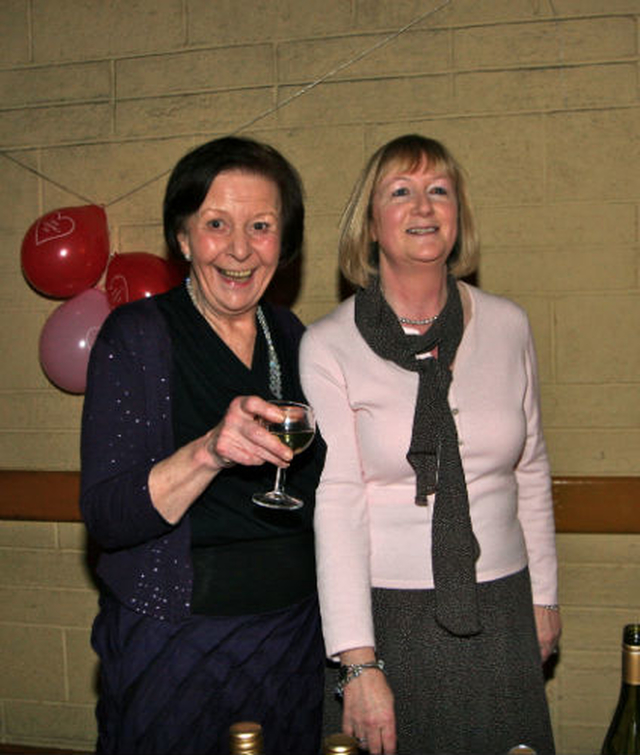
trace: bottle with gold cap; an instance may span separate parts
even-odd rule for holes
[[[623,632],[622,655],[622,680],[618,703],[601,749],[602,755],[640,755],[640,623],[625,625]]]
[[[359,751],[357,741],[354,737],[341,733],[334,733],[324,738],[322,751],[323,755],[357,755]]]
[[[229,728],[229,749],[230,755],[262,755],[263,749],[263,743],[262,728],[260,724],[255,722],[244,721],[235,723]]]

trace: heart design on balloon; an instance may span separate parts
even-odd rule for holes
[[[47,215],[38,222],[35,231],[35,242],[37,246],[50,242],[54,240],[63,238],[72,234],[76,228],[75,221],[67,215],[64,215],[60,212]]]
[[[56,298],[70,298],[95,285],[105,270],[109,255],[109,239],[107,217],[103,207],[94,205],[75,207],[61,207],[42,216],[30,226],[23,239],[21,250],[21,262],[24,275],[29,284],[39,293]]]
[[[106,271],[105,290],[112,308],[140,299],[149,297],[165,292],[181,283],[185,276],[184,266],[147,252],[127,252],[125,253],[115,253],[111,258]]]
[[[91,349],[93,346],[100,330],[100,325],[95,325],[90,327],[89,327],[87,331],[84,339],[88,348]]]
[[[116,307],[129,301],[129,291],[126,276],[122,274],[115,274],[110,276],[105,287],[112,307]]]

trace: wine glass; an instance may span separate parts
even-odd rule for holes
[[[307,404],[283,400],[274,400],[269,402],[279,407],[285,418],[280,422],[265,421],[264,426],[292,450],[294,454],[302,453],[311,443],[315,434],[315,418],[312,410]],[[255,504],[265,507],[275,509],[296,510],[304,505],[303,501],[287,494],[284,489],[284,469],[277,467],[274,489],[268,492],[253,494],[252,499]]]

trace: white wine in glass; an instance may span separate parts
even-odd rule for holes
[[[273,403],[285,414],[282,422],[266,422],[265,427],[296,454],[300,453],[310,446],[315,434],[315,419],[312,409],[306,404],[282,400],[274,400],[269,403]],[[252,496],[253,503],[268,508],[291,510],[298,509],[304,505],[303,501],[287,494],[284,488],[284,470],[278,466],[273,490],[263,493],[257,493]]]

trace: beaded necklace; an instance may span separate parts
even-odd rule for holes
[[[257,319],[266,342],[268,351],[269,371],[269,389],[278,399],[282,399],[282,374],[280,364],[267,321],[262,308],[258,305],[256,313]],[[190,277],[185,278],[185,287],[192,302],[197,311],[203,314],[202,310],[197,300]]]
[[[257,319],[261,328],[267,344],[269,360],[269,387],[271,391],[278,399],[282,399],[282,383],[281,368],[275,347],[274,346],[268,324],[262,308],[258,305],[257,312]]]
[[[398,317],[398,321],[402,324],[415,325],[419,326],[422,325],[428,325],[433,323],[439,318],[439,314],[423,319],[418,319],[416,320],[408,318],[402,317]]]

